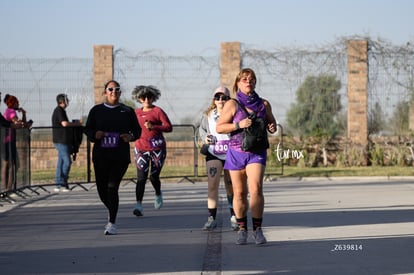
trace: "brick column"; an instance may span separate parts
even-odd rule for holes
[[[103,103],[104,99],[103,92],[104,84],[109,80],[113,79],[113,71],[114,73],[113,64],[113,45],[94,45],[94,100],[95,104]]]
[[[368,43],[366,40],[351,40],[347,42],[348,62],[348,136],[353,143],[364,145],[368,145],[368,127],[367,104],[367,95],[368,73],[367,55]]]
[[[240,46],[240,42],[222,42],[221,45],[221,84],[226,86],[231,92],[233,87],[234,81],[241,68]]]

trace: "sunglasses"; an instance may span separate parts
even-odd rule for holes
[[[215,98],[214,99],[218,101],[220,100],[225,101],[229,99],[229,97],[224,95],[217,95],[213,97]]]
[[[120,87],[108,87],[106,90],[110,92],[115,92],[119,93],[120,91]]]
[[[151,100],[154,98],[150,95],[143,95],[145,96],[141,96],[138,98],[142,100],[145,101],[145,99]]]

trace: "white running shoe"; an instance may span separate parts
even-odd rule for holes
[[[115,224],[108,222],[108,223],[105,227],[105,229],[104,234],[107,235],[116,235],[117,233],[117,226]]]
[[[231,228],[233,231],[237,231],[239,228],[236,218],[233,214],[230,219]]]

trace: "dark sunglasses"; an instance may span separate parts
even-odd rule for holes
[[[225,95],[216,95],[215,94],[214,99],[218,101],[218,100],[222,99],[221,100],[225,101],[229,99],[229,97]]]
[[[145,95],[138,97],[143,100],[148,99],[150,100],[153,99],[153,96],[149,95]]]
[[[117,92],[120,92],[120,87],[108,87],[106,90],[110,92],[115,92],[113,91]]]

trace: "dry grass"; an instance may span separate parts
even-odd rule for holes
[[[414,167],[389,166],[357,167],[337,168],[339,167],[320,167],[316,168],[306,167],[300,167],[284,166],[283,170],[279,167],[268,166],[266,169],[266,175],[283,178],[288,177],[366,177],[383,176],[387,177],[398,176],[414,176]],[[194,167],[177,167],[165,166],[161,175],[164,182],[181,180],[185,179],[193,181],[206,181],[205,167],[199,167],[195,177]],[[43,170],[41,171],[32,171],[31,179],[33,183],[53,183],[55,170]],[[87,182],[87,173],[85,168],[78,168],[74,167],[71,171],[70,176],[70,181],[81,182]],[[123,179],[136,179],[136,168],[131,165]],[[94,174],[92,168],[91,175],[91,181],[94,181]]]

